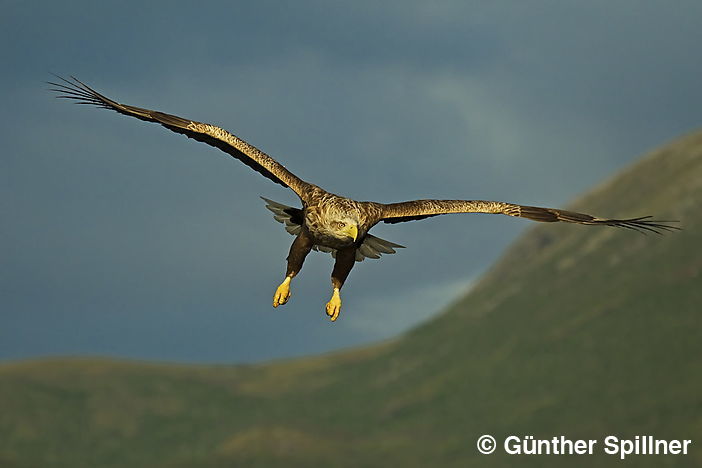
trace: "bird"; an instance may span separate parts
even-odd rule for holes
[[[354,264],[368,258],[376,259],[385,254],[394,254],[402,245],[379,238],[369,233],[370,229],[380,222],[391,224],[424,219],[446,214],[469,213],[499,214],[542,222],[561,222],[600,226],[611,226],[643,232],[661,233],[680,229],[670,223],[677,222],[655,220],[650,216],[622,219],[609,219],[571,211],[496,201],[423,199],[393,203],[358,201],[329,192],[314,184],[301,179],[267,154],[221,127],[161,112],[120,103],[103,95],[73,76],[65,78],[54,74],[58,81],[47,81],[56,97],[115,111],[121,114],[161,125],[169,130],[220,149],[272,181],[292,190],[300,200],[301,207],[293,207],[261,197],[278,222],[283,223],[287,232],[295,236],[289,251],[284,279],[273,294],[273,308],[286,304],[291,296],[290,283],[301,270],[306,257],[313,250],[330,253],[335,259],[331,276],[332,294],[325,307],[326,314],[333,323],[338,319],[342,305],[340,292]]]

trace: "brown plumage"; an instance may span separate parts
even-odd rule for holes
[[[308,253],[313,249],[330,253],[336,258],[332,276],[333,294],[325,309],[332,321],[337,320],[341,305],[339,292],[355,262],[368,258],[379,258],[383,254],[392,254],[402,246],[373,236],[368,232],[377,222],[394,223],[423,219],[439,215],[455,213],[490,213],[521,217],[541,222],[565,222],[589,225],[605,225],[658,233],[679,229],[668,222],[652,220],[650,216],[625,219],[608,219],[569,211],[492,201],[470,200],[418,200],[388,204],[357,201],[330,193],[315,185],[302,180],[265,153],[222,128],[160,112],[119,103],[97,92],[74,77],[69,80],[57,76],[60,82],[50,82],[51,90],[60,93],[57,97],[112,110],[142,120],[160,124],[168,129],[220,149],[242,162],[267,178],[294,191],[300,199],[303,208],[295,208],[265,199],[266,206],[295,238],[289,253],[285,280],[274,293],[273,307],[284,304],[289,300],[291,279],[298,274]]]

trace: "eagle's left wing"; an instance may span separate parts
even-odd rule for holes
[[[70,81],[57,76],[63,83],[47,83],[55,87],[50,90],[60,93],[58,97],[73,100],[80,104],[87,104],[116,111],[116,112],[150,122],[158,123],[168,129],[220,149],[237,159],[269,179],[279,184],[291,188],[303,201],[306,190],[310,185],[290,172],[281,164],[257,148],[227,131],[219,127],[213,125],[194,121],[169,114],[119,103],[97,92],[74,77]]]
[[[619,227],[636,230],[640,232],[648,231],[660,234],[664,231],[679,230],[679,227],[667,224],[675,221],[666,221],[652,220],[650,216],[625,219],[612,219],[596,217],[586,214],[556,209],[521,205],[494,201],[472,200],[417,200],[388,204],[379,204],[381,220],[386,223],[396,223],[422,219],[439,215],[457,213],[478,213],[501,214],[517,217],[521,217],[541,222],[565,222],[589,225],[603,225]]]

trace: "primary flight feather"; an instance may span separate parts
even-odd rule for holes
[[[330,253],[336,258],[332,273],[332,297],[326,305],[326,313],[333,322],[338,318],[341,307],[340,291],[355,262],[368,258],[378,258],[383,254],[391,254],[403,246],[372,236],[368,231],[379,222],[394,223],[423,219],[439,215],[455,213],[482,213],[501,214],[544,222],[565,222],[589,225],[604,225],[658,233],[678,229],[664,221],[652,220],[650,216],[626,219],[608,219],[570,211],[493,201],[471,200],[418,200],[387,204],[372,202],[360,202],[328,192],[313,184],[302,180],[265,153],[229,132],[217,126],[179,117],[174,115],[119,103],[99,93],[74,77],[69,80],[57,76],[60,82],[50,82],[51,90],[60,93],[57,97],[112,110],[142,120],[160,124],[170,130],[221,149],[272,181],[289,188],[299,197],[302,207],[296,208],[265,199],[266,207],[274,213],[274,218],[285,225],[285,229],[295,237],[288,256],[285,278],[274,294],[273,307],[285,304],[290,296],[290,282],[299,272],[308,253],[313,249]]]

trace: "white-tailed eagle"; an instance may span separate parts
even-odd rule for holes
[[[392,223],[423,219],[439,215],[455,213],[489,213],[521,217],[541,222],[564,222],[588,225],[611,226],[658,233],[678,229],[667,222],[653,220],[648,216],[626,219],[609,219],[558,209],[527,206],[504,202],[473,200],[418,200],[387,204],[374,202],[361,202],[331,193],[298,177],[272,158],[255,147],[220,127],[160,112],[119,103],[97,92],[74,77],[69,80],[58,77],[60,82],[49,83],[60,98],[66,98],[81,104],[90,104],[143,120],[160,124],[168,129],[220,149],[237,159],[272,181],[289,188],[300,198],[301,208],[291,207],[265,199],[267,208],[273,212],[276,220],[284,224],[287,231],[295,237],[288,256],[285,278],[274,293],[273,307],[285,304],[290,296],[290,282],[300,271],[307,255],[312,249],[331,253],[335,258],[331,279],[333,289],[332,296],[326,306],[326,313],[333,322],[338,318],[341,306],[340,291],[355,262],[368,258],[378,258],[383,254],[393,254],[400,245],[370,235],[369,230],[379,222]]]

